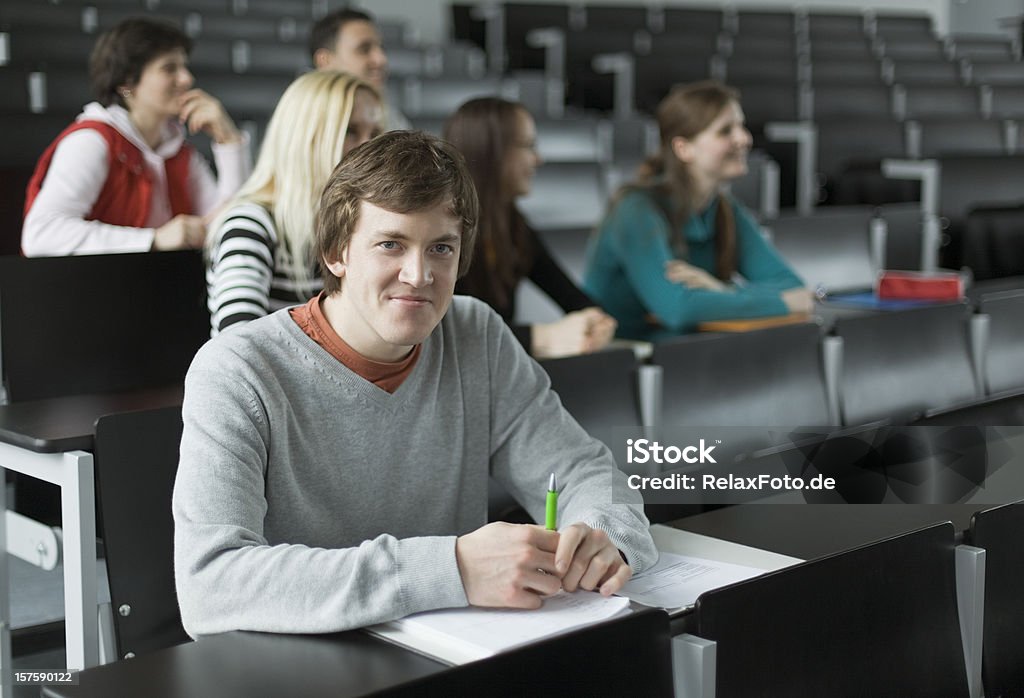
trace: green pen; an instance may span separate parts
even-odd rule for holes
[[[557,530],[557,509],[558,495],[555,474],[552,473],[549,480],[549,485],[546,497],[546,530]]]

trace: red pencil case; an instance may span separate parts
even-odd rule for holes
[[[883,271],[878,278],[876,294],[879,299],[924,300],[940,301],[945,300],[956,300],[964,297],[964,280],[958,272],[923,272],[901,271]]]

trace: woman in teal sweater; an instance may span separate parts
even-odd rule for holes
[[[728,182],[748,172],[746,159],[751,143],[736,91],[710,80],[673,89],[656,110],[663,148],[640,168],[637,181],[623,188],[589,246],[584,283],[586,292],[618,321],[618,335],[634,339],[655,340],[694,330],[700,322],[784,315],[812,310],[814,298],[778,253],[764,238],[752,216],[723,190]]]

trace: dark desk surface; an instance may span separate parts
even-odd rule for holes
[[[176,385],[127,393],[103,395],[82,395],[0,405],[0,441],[39,453],[56,453],[74,450],[93,451],[95,424],[100,417],[108,414],[169,406],[182,403],[183,385]]]
[[[94,696],[145,696],[149,698],[217,696],[223,698],[263,696],[302,696],[307,698],[359,695],[380,691],[445,670],[448,666],[357,631],[326,635],[282,635],[246,632],[236,632],[212,636],[106,667],[100,667],[80,673],[79,686],[46,686],[42,695],[51,697]]]
[[[761,504],[757,503],[728,507],[673,521],[669,526],[807,560],[847,550],[939,522],[952,521],[958,532],[969,528],[971,515],[986,506],[979,504],[924,505],[896,504],[853,505],[849,504],[826,505],[816,504]]]
[[[647,609],[524,646],[482,661],[452,668],[359,631],[322,635],[282,635],[240,632],[216,636],[79,673],[79,686],[48,686],[42,695],[53,697],[145,696],[155,698],[177,698],[274,696],[331,697],[387,693],[410,696],[451,694],[509,696],[542,694],[561,695],[623,695],[662,696],[671,694],[672,674],[668,615],[660,611]]]

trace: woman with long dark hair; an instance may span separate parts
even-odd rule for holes
[[[498,98],[480,98],[464,103],[445,124],[444,137],[459,149],[465,158],[476,187],[480,203],[479,237],[470,271],[457,283],[456,292],[477,297],[487,302],[510,324],[518,339],[534,357],[541,358],[583,353],[603,348],[611,339],[615,330],[615,322],[569,279],[515,205],[515,199],[529,192],[534,171],[541,161],[536,150],[536,128],[532,116],[521,104]],[[568,314],[554,323],[513,324],[516,287],[526,277],[532,281]]]
[[[727,183],[747,173],[747,156],[751,143],[737,92],[712,80],[674,88],[659,106],[657,113],[662,149],[639,169],[637,180],[626,186],[613,202],[588,250],[584,289],[618,320],[620,336],[649,341],[695,329],[700,322],[784,315],[795,312],[809,312],[814,304],[811,293],[764,237],[750,213],[726,193]]]

